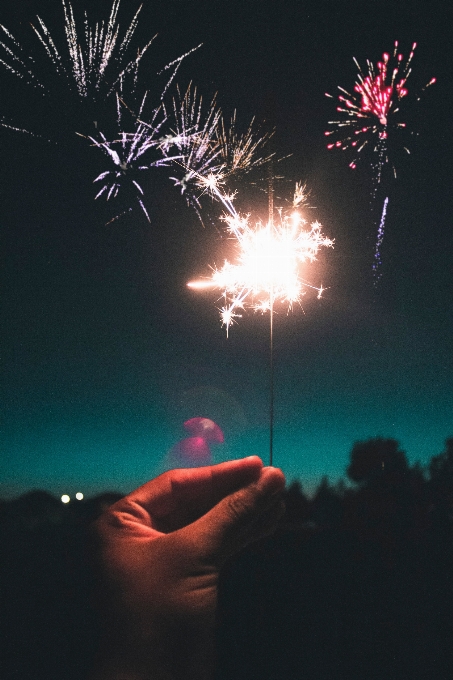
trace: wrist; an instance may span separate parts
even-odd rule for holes
[[[191,632],[178,630],[151,637],[145,641],[140,641],[129,636],[122,636],[121,639],[108,637],[101,641],[92,672],[88,680],[212,680],[214,663],[214,636],[212,632]]]

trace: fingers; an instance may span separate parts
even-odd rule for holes
[[[228,462],[204,468],[205,473],[197,478],[192,475],[193,470],[179,470],[180,474],[172,479],[172,485],[173,497],[178,505],[193,506],[199,511],[206,512],[228,495],[249,484],[258,480],[263,468],[262,460],[256,456]]]
[[[227,462],[212,466],[189,469],[179,469],[170,471],[163,474],[129,494],[125,500],[137,503],[146,509],[153,518],[160,518],[182,510],[200,513],[205,512],[218,503],[221,499],[242,487],[258,479],[263,467],[262,461],[256,456]]]
[[[186,528],[188,534],[193,536],[206,556],[220,566],[226,559],[252,541],[259,539],[272,531],[284,511],[281,496],[285,483],[285,478],[280,469],[268,467],[262,469],[259,479],[225,497],[211,510],[190,527]]]

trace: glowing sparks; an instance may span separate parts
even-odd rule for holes
[[[216,133],[221,115],[214,96],[206,111],[203,105],[203,98],[197,94],[197,89],[189,85],[183,97],[178,89],[178,98],[173,99],[174,122],[172,131],[174,143],[179,154],[180,159],[174,167],[174,174],[171,178],[185,196],[188,204],[195,208],[198,213],[201,206],[199,199],[200,179],[210,178],[218,175],[221,170],[221,164],[218,159],[220,151],[216,142]]]
[[[203,107],[202,97],[198,97],[196,88],[189,87],[184,96],[173,100],[173,115],[170,121],[165,107],[162,103],[147,116],[144,112],[146,95],[135,114],[117,94],[117,133],[109,140],[101,130],[95,135],[79,135],[89,140],[92,146],[104,152],[112,165],[111,169],[101,173],[94,181],[103,183],[96,197],[103,196],[109,200],[133,191],[135,198],[149,221],[149,216],[143,201],[144,192],[138,176],[156,167],[171,166],[173,172],[178,171],[179,176],[170,177],[185,196],[188,204],[194,207],[201,219],[201,197],[206,194],[220,201],[231,211],[235,193],[226,194],[225,183],[231,176],[266,162],[269,157],[261,158],[256,151],[268,137],[255,138],[251,124],[245,136],[232,137],[229,142],[229,150],[236,159],[236,166],[230,167],[223,159],[223,148],[219,140],[225,128],[214,97],[206,111]],[[235,154],[235,142],[240,147]],[[123,132],[126,128],[132,132]]]
[[[149,42],[133,53],[133,58],[129,57],[131,42],[137,27],[141,5],[133,18],[122,39],[120,37],[120,28],[117,17],[121,0],[114,0],[108,20],[90,26],[87,15],[85,12],[84,30],[79,32],[71,3],[66,0],[62,0],[67,53],[58,49],[56,42],[47,26],[41,18],[37,15],[37,25],[31,25],[57,75],[65,79],[70,86],[74,85],[78,95],[83,98],[89,97],[96,99],[112,92],[125,77],[136,79],[140,62],[153,41],[155,36]],[[20,44],[5,27],[0,26],[9,43],[0,43],[6,55],[6,60],[1,60],[5,67],[28,84],[46,91],[50,90],[44,73],[36,73],[35,59],[26,54]]]
[[[261,155],[261,151],[273,136],[275,132],[261,134],[255,127],[255,118],[252,119],[246,132],[242,134],[237,131],[237,118],[235,109],[228,128],[222,118],[217,130],[217,142],[220,148],[220,155],[223,166],[229,175],[243,175],[249,173],[253,168],[260,167],[270,161],[274,154]]]
[[[408,132],[407,123],[401,119],[401,104],[411,100],[407,83],[412,71],[412,63],[417,43],[414,43],[407,59],[398,51],[398,42],[395,43],[392,55],[386,52],[382,55],[382,59],[375,65],[367,60],[368,69],[365,74],[354,57],[358,71],[353,94],[340,87],[337,110],[342,117],[338,120],[331,121],[325,135],[336,139],[328,144],[327,148],[354,152],[354,156],[349,163],[349,168],[356,169],[360,152],[367,148],[372,151],[371,163],[372,177],[371,203],[374,208],[378,200],[378,188],[382,185],[386,167],[391,166],[396,178],[396,171],[394,162],[389,163],[389,148],[393,157],[398,150],[410,153],[401,133]],[[380,222],[377,228],[377,236],[373,266],[374,286],[380,280],[381,250],[384,234],[386,213],[389,199],[387,195],[384,201]],[[434,77],[425,86],[422,91],[436,82]],[[417,94],[416,101],[421,98]]]
[[[406,123],[401,121],[396,114],[400,113],[400,102],[409,95],[407,82],[412,70],[411,66],[416,46],[415,42],[407,59],[398,51],[398,42],[395,43],[393,54],[384,53],[381,60],[375,66],[371,61],[367,62],[368,70],[365,75],[357,60],[354,59],[358,72],[353,95],[340,86],[339,104],[336,110],[342,115],[342,119],[329,122],[330,129],[325,132],[326,136],[334,136],[338,138],[326,146],[330,149],[353,149],[357,154],[350,163],[350,168],[355,168],[358,154],[368,145],[374,145],[374,151],[384,150],[383,161],[387,161],[387,139],[391,135],[406,128]],[[435,83],[436,79],[432,78],[423,89]]]
[[[382,213],[377,235],[373,267],[373,271],[375,283],[376,286],[381,277],[381,273],[380,268],[382,263],[381,254],[381,248],[384,236],[386,214],[387,210],[388,200],[389,200],[387,196],[384,201]]]
[[[64,37],[55,37],[40,16],[31,26],[41,49],[28,51],[11,33],[6,27],[0,25],[0,63],[7,71],[44,96],[39,101],[39,106],[46,106],[52,120],[67,120],[70,115],[79,129],[86,123],[97,126],[99,120],[104,131],[111,126],[111,120],[115,115],[114,106],[106,109],[106,103],[118,96],[126,97],[132,107],[144,92],[138,93],[139,79],[139,69],[144,58],[155,39],[156,34],[143,45],[133,46],[142,5],[136,12],[124,33],[121,32],[118,17],[121,0],[114,0],[108,18],[92,25],[85,11],[82,29],[76,20],[70,0],[62,0]],[[164,79],[156,88],[161,97],[155,107],[161,102],[185,58],[200,47],[199,45],[167,64],[157,75]],[[61,141],[61,131],[55,124],[50,131]]]
[[[206,107],[196,88],[190,85],[183,96],[178,88],[178,97],[173,100],[174,121],[172,127],[172,135],[167,138],[174,144],[181,158],[174,165],[175,175],[171,178],[185,196],[188,204],[195,208],[200,217],[201,204],[200,200],[203,195],[208,195],[230,205],[235,195],[234,190],[227,194],[226,185],[236,179],[241,179],[253,170],[269,162],[273,154],[261,154],[264,148],[274,133],[260,133],[253,118],[244,134],[238,131],[235,111],[228,126],[225,122],[221,110],[217,105],[216,96]],[[232,207],[227,205],[228,211]]]
[[[211,278],[189,283],[190,288],[199,289],[212,287],[223,291],[224,305],[220,310],[222,323],[228,329],[247,307],[262,313],[273,312],[274,303],[284,303],[290,308],[299,301],[308,288],[318,290],[318,297],[323,290],[308,283],[304,276],[305,270],[304,265],[315,261],[320,247],[333,247],[333,241],[323,235],[320,223],[315,221],[308,227],[305,219],[294,209],[292,213],[287,215],[280,210],[278,221],[271,220],[266,223],[258,222],[251,226],[249,216],[242,217],[233,212],[224,216],[229,233],[236,239],[238,251],[237,258],[234,263],[227,260],[221,268],[214,268]]]
[[[263,155],[262,149],[273,134],[261,134],[253,120],[241,134],[235,113],[226,125],[215,96],[207,106],[191,84],[183,94],[178,89],[172,107],[166,107],[165,99],[183,60],[201,46],[194,47],[161,68],[145,93],[139,75],[143,60],[157,36],[152,37],[140,45],[135,44],[141,4],[123,31],[120,25],[120,0],[113,0],[110,12],[104,20],[92,24],[86,12],[79,22],[70,0],[62,0],[62,31],[52,30],[39,15],[31,26],[34,45],[23,44],[5,27],[0,24],[0,65],[24,84],[27,96],[34,98],[31,104],[17,109],[16,116],[30,116],[29,122],[7,120],[0,113],[0,126],[65,146],[75,133],[90,142],[91,148],[101,151],[110,165],[93,180],[102,184],[95,198],[129,200],[129,205],[122,205],[114,220],[138,205],[148,219],[142,179],[144,173],[158,166],[172,166],[171,178],[201,219],[201,199],[204,194],[219,199],[219,187],[229,210],[235,191],[226,189],[226,181],[240,178],[269,160],[273,154]],[[45,129],[36,131],[36,120]]]
[[[159,107],[154,113],[150,123],[144,123],[136,117],[133,123],[134,132],[128,133],[119,131],[115,139],[109,141],[102,132],[98,133],[98,139],[92,136],[79,135],[89,140],[92,146],[104,152],[112,164],[112,169],[103,172],[95,178],[94,182],[102,182],[102,186],[95,197],[96,200],[103,194],[107,200],[116,198],[120,192],[134,195],[147,220],[150,221],[149,215],[144,203],[144,191],[139,181],[141,175],[152,168],[168,165],[176,156],[169,156],[169,148],[163,156],[161,151],[162,141],[160,134],[161,129],[166,121],[165,108]]]

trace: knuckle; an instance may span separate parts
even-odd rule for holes
[[[232,521],[240,521],[241,519],[245,519],[253,512],[254,506],[253,500],[250,496],[250,494],[246,494],[242,492],[239,492],[229,497],[227,508],[229,515]]]

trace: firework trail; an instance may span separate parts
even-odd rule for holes
[[[373,269],[374,279],[376,284],[378,283],[381,277],[381,273],[380,268],[382,263],[381,256],[381,247],[384,235],[385,221],[388,202],[388,196],[384,200],[383,208],[380,222],[377,234],[377,238],[376,242],[374,260],[373,265]]]
[[[398,50],[398,42],[395,42],[393,54],[384,53],[381,60],[375,65],[368,59],[366,73],[362,69],[354,57],[358,71],[353,94],[339,86],[339,91],[337,111],[340,115],[339,120],[328,121],[329,128],[324,135],[334,138],[329,142],[327,148],[354,152],[348,166],[355,170],[362,152],[371,151],[372,183],[372,205],[377,201],[378,189],[382,185],[384,169],[388,163],[396,177],[395,163],[389,157],[389,147],[392,151],[392,155],[399,150],[410,151],[404,139],[404,133],[411,133],[407,128],[407,123],[402,120],[402,104],[411,100],[407,83],[412,71],[412,64],[416,43],[413,43],[409,56],[406,60]],[[378,230],[375,260],[373,266],[375,286],[380,278],[379,268],[381,260],[380,249],[384,235],[385,223],[388,201],[386,195]],[[435,83],[436,79],[432,78],[421,91]],[[419,93],[415,99],[421,99]],[[329,93],[325,95],[334,98]]]
[[[314,261],[320,247],[333,247],[333,241],[323,235],[320,223],[315,221],[307,229],[307,223],[298,210],[303,202],[303,188],[297,184],[291,213],[278,209],[278,220],[270,219],[265,224],[259,220],[254,224],[250,224],[250,215],[242,216],[236,213],[228,197],[223,201],[228,211],[224,216],[229,234],[236,240],[237,256],[235,264],[227,260],[221,268],[213,268],[212,277],[188,283],[189,287],[196,289],[211,288],[223,290],[224,305],[220,310],[221,320],[228,333],[229,327],[242,315],[242,311],[247,308],[264,313],[268,311],[272,314],[274,303],[284,303],[290,308],[300,301],[308,288],[316,290],[319,298],[324,290],[311,285],[301,274],[302,265]]]

